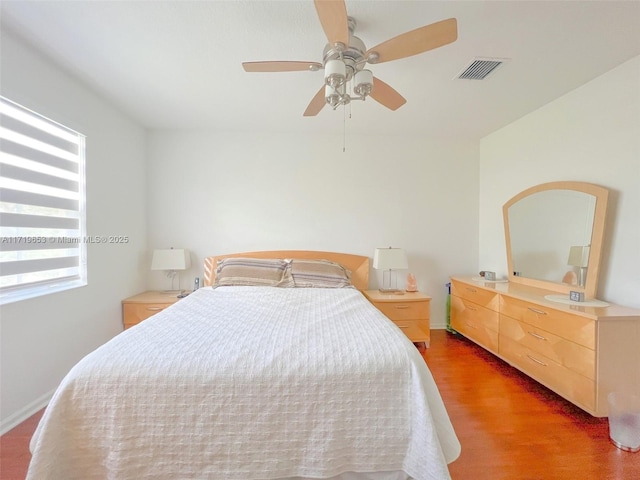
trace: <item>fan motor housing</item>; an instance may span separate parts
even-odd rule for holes
[[[365,63],[365,57],[366,47],[363,41],[359,38],[353,35],[350,35],[349,46],[342,51],[334,45],[328,44],[325,47],[323,53],[323,65],[326,65],[327,61],[341,58],[346,66],[347,80],[351,79],[357,72],[363,69]]]

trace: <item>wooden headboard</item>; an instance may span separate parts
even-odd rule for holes
[[[279,251],[265,251],[238,253],[206,257],[204,263],[204,286],[212,286],[215,276],[215,272],[218,260],[226,258],[235,258],[240,257],[244,258],[287,259],[319,259],[333,261],[339,263],[351,272],[351,283],[359,290],[365,290],[369,288],[369,258],[364,256],[333,252],[294,250],[281,250]]]

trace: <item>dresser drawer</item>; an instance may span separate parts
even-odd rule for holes
[[[172,304],[151,303],[149,304],[140,303],[142,304],[130,304],[123,304],[123,322],[125,326],[125,329],[142,321],[163,310]]]
[[[394,322],[412,342],[429,342],[430,338],[429,325],[425,322],[421,320],[395,320]]]
[[[458,297],[452,295],[451,300],[451,326],[457,331],[479,344],[492,351],[497,352],[498,348],[499,314],[496,312]]]
[[[428,301],[417,301],[415,302],[374,302],[375,306],[390,319],[395,321],[400,320],[413,320],[428,319],[429,317],[430,306]]]
[[[500,339],[507,338],[573,371],[595,381],[595,366],[596,358],[595,351],[582,346],[529,324],[501,315],[499,328]],[[500,354],[503,345],[499,344]]]
[[[594,381],[567,368],[513,340],[501,334],[499,338],[500,346],[500,354],[506,361],[533,378],[579,406],[593,411],[595,407],[595,385]]]
[[[561,311],[502,295],[500,302],[500,313],[514,319],[519,320],[584,346],[595,351],[595,321],[588,318]]]
[[[452,285],[451,294],[491,310],[498,311],[499,307],[499,297],[497,293],[493,291],[454,281],[452,281]]]

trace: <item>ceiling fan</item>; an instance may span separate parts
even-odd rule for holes
[[[406,103],[406,99],[386,83],[374,76],[370,70],[364,68],[367,63],[376,64],[404,58],[425,52],[453,42],[457,39],[457,22],[454,17],[421,27],[395,37],[367,50],[363,41],[352,34],[357,26],[355,20],[347,15],[345,0],[314,0],[315,7],[328,42],[323,51],[323,62],[281,61],[246,62],[242,64],[245,71],[256,72],[317,71],[324,68],[325,82],[313,98],[305,111],[303,116],[316,116],[327,103],[335,110],[338,106],[347,104],[354,100],[364,100],[369,96],[391,110],[396,110]],[[346,88],[351,85],[351,94]]]

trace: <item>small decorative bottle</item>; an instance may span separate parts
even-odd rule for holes
[[[415,277],[413,274],[409,273],[407,277],[406,287],[406,291],[409,292],[416,292],[417,290],[417,282]]]

